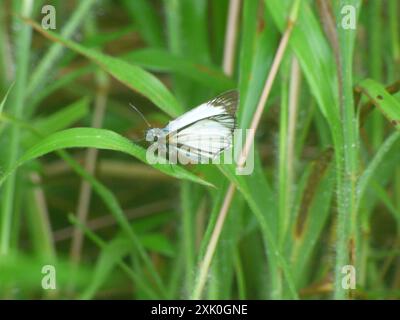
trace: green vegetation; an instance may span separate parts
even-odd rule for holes
[[[378,1],[344,0],[188,0],[50,1],[56,12],[56,30],[46,29],[42,26],[44,0],[38,0],[0,1],[0,299],[96,299],[113,298],[148,299],[400,299],[400,47],[399,30],[400,6],[397,0]],[[250,175],[237,175],[236,164],[194,165],[149,164],[146,159],[146,144],[143,140],[146,123],[129,106],[130,102],[140,110],[154,127],[163,127],[172,119],[203,102],[235,87],[240,94],[237,124],[242,129],[255,128],[254,169]],[[56,271],[56,290],[44,290],[42,267],[53,265]],[[356,273],[356,289],[346,289],[352,271]]]

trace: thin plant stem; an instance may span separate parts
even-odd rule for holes
[[[50,258],[54,258],[56,253],[54,245],[54,238],[51,226],[49,214],[46,197],[43,189],[40,185],[42,181],[41,176],[37,173],[30,173],[30,179],[36,186],[32,192],[34,200],[36,204],[37,210],[37,217],[39,221],[40,231],[44,240],[44,245],[43,247],[46,255]]]
[[[229,76],[232,76],[234,70],[235,54],[236,50],[235,50],[237,38],[237,32],[238,22],[240,10],[241,0],[230,0],[229,7],[228,17],[226,29],[226,33],[224,50],[223,67],[224,72]]]
[[[109,88],[108,76],[103,71],[99,71],[98,76],[98,90],[95,101],[95,105],[92,122],[92,127],[96,128],[100,128],[102,125],[105,113]],[[77,210],[77,217],[81,224],[85,225],[87,220],[89,209],[92,190],[90,183],[83,179],[81,186],[79,200]],[[71,261],[76,264],[79,264],[83,242],[83,234],[82,229],[77,226],[76,227],[73,233],[70,255],[71,255]],[[89,149],[86,153],[85,165],[84,166],[86,171],[91,175],[93,175],[95,170],[98,153],[98,149]]]
[[[27,94],[30,95],[34,93],[42,84],[49,74],[52,67],[59,57],[63,49],[63,45],[59,43],[54,43],[43,57],[38,65],[33,72],[30,78],[29,84],[27,88]],[[68,21],[65,26],[61,31],[61,35],[68,40],[77,30],[86,17],[89,11],[96,1],[97,0],[84,0],[86,1],[81,1],[71,17]]]
[[[339,50],[338,54],[340,58],[337,64],[339,99],[341,113],[342,133],[342,141],[336,145],[337,151],[336,161],[337,175],[338,201],[339,207],[338,211],[337,234],[337,253],[335,271],[335,290],[334,295],[336,299],[343,299],[349,296],[350,292],[342,287],[342,281],[343,277],[342,268],[346,265],[351,264],[358,270],[358,265],[357,256],[360,250],[359,245],[359,236],[357,208],[357,200],[358,196],[356,188],[358,169],[359,143],[358,134],[358,119],[355,113],[353,91],[352,66],[355,32],[347,30],[339,29],[338,36],[339,46]],[[359,7],[359,0],[342,0],[341,5],[350,4],[355,7]]]
[[[203,291],[207,278],[212,259],[215,252],[216,248],[228,211],[235,192],[235,186],[232,184],[230,184],[226,194],[214,228],[203,259],[200,266],[199,270],[200,270],[198,277],[192,297],[195,300],[200,299],[202,291]]]
[[[295,150],[297,118],[299,101],[300,84],[301,76],[299,64],[297,59],[293,56],[291,64],[290,84],[289,91],[289,105],[288,122],[287,145],[287,181],[288,189],[287,191],[290,196],[293,192],[293,188],[295,177]],[[290,206],[293,199],[289,197],[288,206],[288,215],[287,213],[284,226],[285,230],[284,235],[286,235],[287,230],[289,226],[289,221],[291,217],[289,215]]]
[[[280,246],[282,247],[286,238],[286,234],[290,223],[290,213],[291,205],[293,200],[292,196],[293,192],[294,174],[294,160],[295,138],[297,119],[297,109],[299,92],[300,74],[300,68],[296,58],[292,56],[290,70],[290,80],[284,79],[282,87],[282,96],[280,128],[279,165],[279,180],[280,188],[279,193],[280,203],[279,207],[280,213],[280,227],[279,238]],[[287,92],[286,87],[289,87],[289,92]]]
[[[288,43],[295,22],[297,17],[300,1],[296,0],[293,6],[289,16],[287,27],[282,37],[263,90],[256,111],[254,115],[246,138],[244,147],[239,157],[238,164],[238,169],[244,166],[246,160],[255,136],[255,132],[261,119],[261,116],[278,70]],[[200,264],[198,277],[195,286],[192,297],[192,299],[200,299],[203,290],[207,279],[207,276],[225,220],[226,217],[235,192],[235,187],[233,183],[231,183],[228,188],[223,204],[217,218],[217,222],[215,226],[204,257]]]
[[[17,37],[17,41],[15,49],[16,53],[16,59],[17,65],[13,104],[13,115],[18,118],[22,117],[26,91],[27,80],[29,65],[29,50],[31,42],[31,27],[23,24],[19,21],[20,27]],[[9,177],[9,178],[3,189],[1,205],[1,210],[0,255],[4,255],[8,253],[10,248],[11,231],[12,225],[13,208],[14,206],[13,201],[16,182],[16,172]],[[13,125],[11,129],[10,138],[10,151],[7,160],[7,166],[10,167],[17,161],[19,151],[20,139],[20,129],[17,125]],[[21,14],[25,16],[30,16],[33,4],[33,0],[26,0],[20,3],[21,9]]]

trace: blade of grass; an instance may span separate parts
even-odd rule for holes
[[[100,70],[96,74],[97,90],[94,109],[92,119],[92,128],[101,128],[106,110],[107,101],[109,89],[109,80],[107,74]],[[90,184],[84,180],[81,184],[76,212],[78,219],[82,224],[86,224],[89,211],[92,190]],[[79,264],[81,256],[81,252],[83,244],[83,234],[80,229],[76,228],[73,233],[71,244],[70,253],[71,261],[77,265]],[[86,151],[84,168],[89,174],[94,175],[97,160],[98,150],[96,149],[90,149]]]
[[[400,49],[398,15],[399,8],[398,3],[398,1],[394,0],[389,0],[388,5],[389,18],[390,26],[390,32],[391,40],[390,42],[392,46],[392,54],[395,65],[394,63],[395,69],[397,66],[397,75],[400,69],[399,65],[400,61]]]
[[[396,131],[389,136],[384,142],[378,150],[373,158],[359,179],[357,185],[358,200],[357,205],[359,207],[364,195],[367,188],[370,182],[374,175],[376,170],[385,160],[386,155],[400,138],[400,131]]]
[[[27,192],[27,200],[34,205],[28,207],[28,211],[29,227],[31,231],[33,241],[33,244],[38,255],[48,259],[49,263],[56,260],[56,250],[55,250],[53,234],[51,226],[49,213],[45,194],[41,186],[42,180],[38,173],[30,173],[30,179],[33,185]]]
[[[157,293],[143,280],[144,279],[135,273],[122,259],[122,254],[116,260],[116,264],[130,277],[139,288],[148,294],[149,297],[155,299],[159,297]],[[70,214],[69,218],[72,224],[77,225],[81,228],[87,237],[99,247],[102,251],[102,255],[105,256],[104,250],[109,250],[108,248],[113,246],[113,244],[108,244],[93,232],[85,226],[80,224],[74,215]],[[84,296],[88,296],[93,291],[93,287],[97,287],[98,277],[92,277],[94,279],[90,285],[90,291],[87,289]],[[102,257],[99,258],[102,259]]]
[[[177,116],[183,111],[182,106],[178,103],[174,97],[162,83],[161,81],[151,74],[145,71],[141,68],[130,64],[120,59],[103,54],[93,49],[88,49],[53,32],[47,31],[43,29],[35,22],[29,19],[24,19],[25,22],[33,27],[37,31],[54,42],[57,42],[79,53],[98,65],[108,73],[128,87],[142,94],[146,97],[162,110],[171,116]]]
[[[388,93],[383,85],[371,79],[365,79],[356,85],[356,90],[363,93],[368,96],[371,101],[382,113],[393,126],[398,130],[400,130],[400,103],[398,99],[392,95]]]
[[[242,168],[244,165],[250,150],[254,141],[255,132],[258,126],[267,99],[284,53],[292,30],[297,17],[300,2],[296,0],[293,5],[289,13],[287,27],[283,35],[274,59],[271,70],[268,76],[258,105],[250,126],[251,130],[247,136],[244,147],[239,157],[238,164],[238,168]],[[199,268],[198,276],[192,298],[199,299],[204,288],[208,271],[221,233],[228,210],[233,198],[235,190],[235,186],[232,182],[228,188],[223,204],[219,213],[215,228],[212,235],[204,257]],[[262,229],[266,231],[267,242],[271,247],[271,249],[283,270],[290,288],[291,293],[293,297],[297,296],[296,290],[293,284],[288,267],[284,259],[280,254],[273,237],[268,227]]]
[[[280,108],[280,131],[279,135],[280,139],[279,146],[279,219],[279,242],[282,249],[291,220],[291,209],[293,201],[294,169],[294,156],[295,134],[295,130],[297,119],[298,89],[299,91],[299,67],[296,59],[292,58],[289,74],[289,62],[282,69],[282,100]],[[290,85],[287,77],[290,73]]]
[[[189,58],[181,55],[180,53],[176,54],[172,54],[165,50],[152,48],[145,48],[136,50],[122,56],[123,59],[131,63],[156,72],[172,72],[185,78],[188,78],[193,80],[204,86],[209,87],[222,92],[234,87],[234,82],[226,76],[216,67],[212,65],[200,64],[195,62]]]
[[[31,99],[27,107],[27,116],[31,117],[38,105],[47,97],[53,93],[58,90],[66,87],[77,80],[77,79],[90,73],[94,71],[94,67],[90,65],[90,66],[79,68],[61,76],[59,79],[55,79],[51,84],[46,85],[46,87],[36,93]]]
[[[69,148],[80,148],[84,147],[118,151],[128,154],[146,163],[146,151],[125,138],[114,132],[105,129],[85,128],[73,128],[57,132],[43,139],[28,150],[25,153],[18,161],[15,161],[14,165],[4,172],[0,179],[0,185],[20,166],[28,161],[57,150]],[[210,187],[210,184],[179,166],[171,166],[160,164],[154,164],[153,167],[167,174],[180,179],[187,179]]]
[[[12,89],[14,85],[15,84],[12,84],[7,91],[0,104],[0,115],[3,112],[4,106]]]
[[[237,34],[238,21],[241,2],[240,0],[231,0],[229,4],[228,20],[227,21],[225,43],[224,48],[223,69],[226,75],[231,76],[233,75],[235,58]]]
[[[48,75],[52,67],[55,63],[60,55],[63,48],[62,44],[54,43],[49,49],[39,64],[35,69],[32,74],[30,78],[29,84],[27,88],[27,95],[30,96],[42,85],[45,79]],[[86,0],[80,2],[77,8],[73,11],[74,13],[65,25],[61,32],[62,38],[69,39],[76,32],[82,22],[85,18],[92,7],[97,0]],[[21,14],[23,17],[27,17],[28,15]]]
[[[23,110],[26,94],[25,89],[26,89],[29,65],[29,56],[31,40],[31,28],[25,25],[21,25],[17,35],[16,50],[16,61],[17,65],[15,85],[12,107],[12,112],[15,117],[20,118],[23,114]],[[16,177],[14,173],[2,190],[1,199],[1,208],[0,213],[1,217],[0,248],[0,255],[7,254],[10,248],[10,233],[12,226],[13,204],[13,200],[16,181]],[[6,167],[11,168],[18,157],[20,140],[20,128],[14,124],[11,129],[10,138],[10,151],[6,160]],[[19,3],[21,15],[30,16],[32,8],[33,1],[28,0]]]
[[[338,185],[339,191],[339,203],[337,253],[335,272],[335,299],[342,299],[349,295],[351,291],[343,289],[342,282],[343,277],[342,268],[349,263],[359,270],[359,262],[358,257],[360,252],[359,242],[358,213],[356,205],[357,199],[356,185],[358,174],[359,140],[358,133],[358,119],[355,113],[355,109],[353,93],[353,56],[356,30],[348,30],[338,27],[338,34],[340,60],[337,62],[339,85],[339,96],[341,116],[343,123],[342,131],[343,143],[340,147],[342,147],[344,158],[340,160],[340,167],[344,169],[343,176],[339,181]],[[358,0],[342,0],[339,5],[341,7],[348,5],[352,6],[359,12],[361,2]],[[337,20],[341,22],[342,16],[338,9]]]
[[[164,286],[150,259],[145,251],[136,235],[133,231],[118,202],[113,193],[89,174],[71,157],[70,157],[66,151],[57,149],[57,146],[61,141],[56,139],[56,143],[52,144],[50,143],[59,156],[73,168],[73,170],[90,182],[91,186],[104,202],[113,215],[120,226],[135,247],[140,256],[146,264],[147,268],[152,275],[161,293],[165,296],[166,292]],[[26,158],[28,159],[36,154],[36,155],[46,151],[46,147],[39,147],[40,143],[36,145],[36,152],[34,147],[29,150],[25,153]],[[41,133],[37,131],[37,129],[22,121],[14,121],[14,124],[27,129],[37,136],[42,137]],[[0,179],[0,187],[10,173],[5,172],[3,176]],[[98,134],[97,137],[101,137]],[[52,140],[50,135],[50,141]],[[18,163],[17,165],[14,167],[18,167]]]
[[[33,126],[44,135],[48,135],[60,130],[64,129],[72,125],[76,122],[81,119],[89,113],[89,105],[90,101],[88,98],[84,98],[60,109],[60,111],[55,112],[45,117],[37,117],[32,120]],[[34,135],[28,134],[24,135],[23,142],[24,146],[31,146],[41,140],[40,138]]]
[[[152,3],[148,1],[144,0],[137,0],[133,1],[129,0],[124,0],[123,4],[126,8],[133,19],[135,24],[140,32],[145,41],[149,46],[158,47],[163,47],[164,41],[162,31],[163,29],[160,23],[160,17],[158,17]]]
[[[368,25],[368,62],[369,60],[368,66],[369,74],[371,78],[377,81],[382,78],[382,72],[383,60],[381,40],[382,34],[382,2],[378,1],[373,1],[368,7],[368,20],[370,21]],[[370,132],[374,132],[371,136],[372,147],[376,150],[382,142],[384,137],[384,133],[383,118],[381,114],[377,112],[373,112],[371,116],[370,128]]]

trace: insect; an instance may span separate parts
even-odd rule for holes
[[[171,155],[176,155],[187,159],[194,163],[203,163],[215,158],[221,153],[232,145],[233,133],[236,126],[236,112],[239,99],[238,91],[233,90],[224,93],[201,105],[187,112],[174,120],[170,121],[164,128],[151,128],[146,131],[145,137],[146,141],[153,143],[152,146],[158,148],[165,153],[167,158],[171,159]]]

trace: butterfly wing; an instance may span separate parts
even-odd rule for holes
[[[172,133],[179,130],[200,120],[215,116],[222,115],[232,116],[235,120],[235,115],[238,103],[238,93],[235,89],[222,94],[207,102],[187,112],[169,123],[165,129]]]
[[[214,158],[232,145],[232,137],[235,126],[235,114],[238,103],[238,95],[237,91],[229,91],[211,100],[188,112],[175,120],[170,122],[167,128],[169,132],[168,137],[168,145],[172,148],[190,159],[196,159],[200,162],[202,158],[210,159]]]

